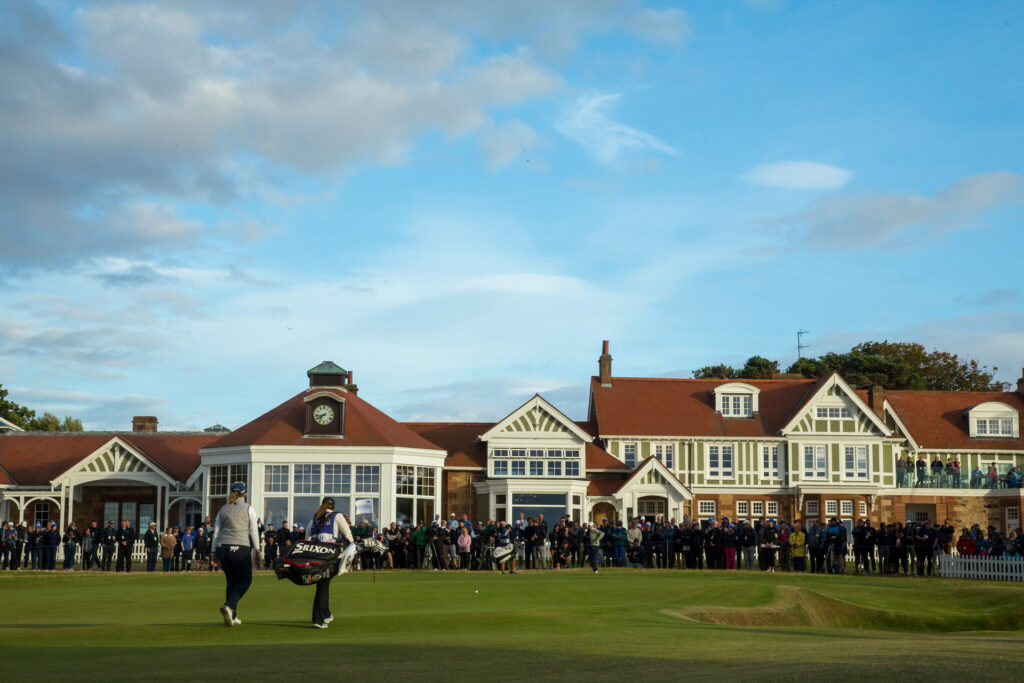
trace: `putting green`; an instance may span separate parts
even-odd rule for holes
[[[316,675],[373,680],[557,679],[656,680],[747,678],[752,680],[884,677],[918,681],[972,676],[992,680],[1020,680],[1024,658],[1024,587],[1018,585],[884,577],[766,575],[753,573],[603,570],[597,575],[583,570],[566,572],[525,572],[515,576],[485,573],[398,572],[346,575],[332,581],[332,601],[337,620],[323,632],[309,627],[313,590],[260,574],[238,608],[242,627],[225,628],[217,611],[224,598],[221,575],[0,572],[0,629],[5,680],[64,680],[180,680],[248,676],[264,680]]]

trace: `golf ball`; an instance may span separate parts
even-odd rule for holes
[[[477,594],[480,592],[477,590],[475,590],[474,593]]]

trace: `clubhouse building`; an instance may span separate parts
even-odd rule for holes
[[[217,425],[199,433],[158,432],[155,417],[134,418],[132,431],[71,434],[25,433],[0,419],[0,519],[65,523],[128,519],[137,526],[195,523],[216,513],[233,481],[247,481],[250,501],[266,523],[306,523],[322,497],[330,494],[354,521],[417,523],[452,514],[477,520],[569,515],[578,520],[644,517],[829,519],[889,521],[950,518],[959,526],[981,523],[1005,530],[1019,528],[1023,489],[1008,486],[1024,463],[1019,421],[1024,410],[1024,377],[1012,392],[899,391],[851,387],[837,372],[818,379],[729,380],[613,377],[607,341],[592,379],[587,420],[575,422],[538,394],[495,423],[400,423],[362,399],[349,371],[327,361],[308,371],[309,386],[234,432]],[[959,474],[951,474],[944,463],[959,460]]]

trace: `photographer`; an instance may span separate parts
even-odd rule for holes
[[[776,563],[776,552],[780,543],[778,530],[776,527],[774,518],[770,518],[762,531],[762,535],[763,543],[762,550],[765,554],[766,573],[775,573]]]

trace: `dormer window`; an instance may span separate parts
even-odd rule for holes
[[[722,399],[722,415],[729,417],[751,417],[753,413],[752,404],[752,396],[748,394],[743,395],[737,394],[725,394]]]
[[[716,411],[726,418],[752,418],[754,414],[759,411],[758,400],[759,389],[751,385],[743,383],[729,383],[717,387],[712,391],[714,398]]]
[[[1009,405],[999,402],[988,402],[974,407],[967,411],[967,416],[971,437],[982,439],[1012,439],[1019,438],[1019,416],[1016,410]]]

